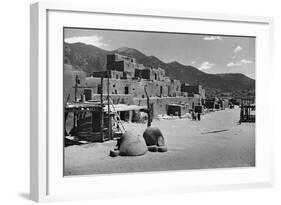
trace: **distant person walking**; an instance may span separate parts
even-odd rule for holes
[[[196,120],[195,112],[193,110],[192,113],[192,120]]]
[[[202,120],[201,119],[201,114],[199,113],[198,112],[197,117],[198,121]]]

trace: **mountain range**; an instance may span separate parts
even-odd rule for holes
[[[146,66],[163,68],[168,76],[172,79],[177,79],[190,84],[196,84],[200,83],[206,90],[207,95],[212,96],[220,94],[233,94],[244,97],[247,96],[254,95],[255,85],[255,80],[248,77],[243,74],[239,73],[208,74],[193,66],[185,65],[175,61],[174,62],[166,63],[154,56],[148,56],[133,48],[122,47],[115,50],[109,51],[99,48],[95,46],[82,43],[74,43],[72,44],[64,43],[64,63],[71,64],[75,69],[85,71],[89,76],[93,72],[106,70],[106,57],[108,54],[117,53],[135,58],[137,62]]]

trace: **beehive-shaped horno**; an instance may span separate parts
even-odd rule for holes
[[[144,155],[147,151],[147,147],[145,142],[142,136],[133,131],[127,131],[123,134],[122,138],[119,151],[120,151],[120,155],[125,156],[137,156]]]
[[[167,152],[167,147],[165,143],[164,137],[162,133],[159,128],[155,127],[149,127],[144,131],[143,136],[144,140],[145,138],[145,142],[148,147],[149,152],[150,151],[157,152]]]

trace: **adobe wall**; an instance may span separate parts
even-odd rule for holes
[[[147,106],[147,101],[146,96],[144,91],[144,87],[146,84],[148,94],[150,97],[150,102],[153,103],[154,114],[155,118],[158,114],[167,114],[167,104],[188,104],[190,109],[197,105],[201,105],[201,97],[198,95],[193,95],[193,97],[181,96],[176,95],[173,97],[168,97],[169,91],[169,87],[172,85],[163,81],[134,80],[134,81],[126,79],[110,79],[110,86],[109,90],[110,96],[115,104],[134,104],[143,106]],[[97,88],[100,83],[100,78],[95,78],[91,77],[86,79],[86,86],[92,88],[94,93],[93,100],[100,100],[100,96],[98,92]],[[104,95],[107,95],[107,79],[105,78],[103,82],[103,91]],[[180,90],[180,84],[177,82],[173,82],[177,89]],[[128,87],[129,94],[125,94],[125,87]],[[160,89],[162,86],[162,97],[160,97]],[[181,92],[173,91],[177,94]]]
[[[113,104],[125,104],[132,105],[134,104],[133,97],[130,95],[124,95],[120,94],[118,95],[110,95],[110,99],[112,100]],[[92,100],[99,101],[100,101],[100,95],[98,94],[93,94],[92,96]],[[104,95],[104,99],[106,99],[107,95]]]
[[[137,67],[136,60],[133,58],[128,57],[117,54],[107,55],[107,70],[114,70],[118,71],[123,72],[123,77],[126,78],[130,79],[134,77],[135,77],[135,70]]]
[[[63,101],[65,106],[68,96],[70,96],[69,101],[74,101],[75,97],[75,88],[74,90],[75,83],[75,79],[76,75],[77,75],[80,81],[80,84],[77,86],[84,87],[86,83],[86,73],[82,71],[74,71],[72,66],[68,64],[64,64],[63,71]],[[84,90],[83,88],[78,88],[77,93],[77,98],[79,99],[82,94],[83,94]]]
[[[181,82],[178,80],[171,80],[169,93],[170,94],[168,95],[173,97],[181,95]]]
[[[115,55],[115,61],[124,61],[134,63],[136,63],[136,59],[128,56],[123,55],[116,53],[112,55]]]
[[[181,90],[182,92],[186,92],[191,95],[194,94],[199,94],[203,99],[207,98],[205,96],[205,89],[202,88],[202,85],[194,85],[182,84],[181,86]]]
[[[155,68],[151,69],[152,76],[151,80],[154,80],[163,81],[165,76],[165,70],[164,70],[161,68]]]
[[[154,117],[156,117],[160,114],[166,114],[167,112],[167,105],[170,104],[188,104],[190,110],[191,109],[197,105],[201,105],[201,98],[187,97],[180,96],[176,97],[161,97],[163,98],[154,97],[150,98],[150,103],[154,103],[153,104]],[[146,106],[147,104],[147,99],[139,98],[134,98],[133,100],[134,104],[142,106]]]
[[[127,79],[114,79],[112,78],[108,80],[110,81],[109,85],[109,93],[112,94],[127,94],[125,93],[130,94],[134,96],[140,96],[141,94],[141,90],[143,87],[142,81],[133,80]],[[100,78],[89,77],[87,78],[86,79],[86,86],[93,89],[93,93],[99,94],[98,93],[98,87],[100,86],[101,80]],[[106,78],[104,78],[103,83],[103,93],[106,94],[107,94],[108,90],[107,88],[108,82],[107,83],[108,79]]]
[[[92,73],[92,77],[98,78],[102,77],[107,78],[109,75],[109,78],[119,79],[123,78],[123,72],[118,71],[114,70],[109,70],[107,71],[100,71],[94,72]]]
[[[116,79],[120,79],[124,77],[122,72],[116,71],[111,71],[111,76],[109,77]]]
[[[110,83],[109,92],[111,94],[129,94],[133,96],[134,97],[138,97],[145,98],[146,96],[144,90],[144,86],[146,85],[148,95],[151,97],[156,96],[168,96],[169,94],[169,85],[171,84],[163,81],[150,81],[144,80],[118,79],[111,79],[113,78],[109,79]],[[100,78],[91,77],[87,77],[86,80],[86,86],[90,88],[92,88],[93,92],[98,94],[98,88],[101,82]],[[107,78],[104,78],[103,83],[103,93],[107,95]]]

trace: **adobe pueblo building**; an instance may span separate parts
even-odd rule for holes
[[[167,114],[169,104],[183,106],[188,110],[192,109],[196,106],[201,105],[205,97],[205,90],[199,85],[191,86],[185,83],[183,84],[178,80],[172,80],[167,76],[162,68],[147,67],[136,62],[136,59],[118,54],[107,55],[107,71],[94,72],[91,77],[83,77],[84,75],[80,74],[83,83],[85,98],[88,100],[100,101],[101,86],[104,94],[106,96],[108,91],[111,98],[114,104],[121,104],[145,106],[148,105],[144,88],[145,86],[150,99],[150,103],[152,103],[153,115],[156,117],[161,114]],[[103,85],[101,85],[101,77],[109,78],[109,84],[106,79],[103,81]]]
[[[85,113],[81,116],[86,116],[85,112],[89,111],[95,118],[92,122],[96,121],[100,114],[94,114],[95,111],[101,111],[103,106],[103,116],[108,116],[108,119],[115,117],[111,113],[113,109],[123,121],[134,121],[134,113],[150,110],[153,118],[163,115],[181,116],[201,106],[205,99],[205,91],[201,85],[197,85],[191,86],[186,83],[182,83],[178,80],[169,78],[165,73],[165,70],[161,68],[148,67],[141,64],[137,63],[135,58],[133,58],[115,53],[107,56],[107,60],[106,71],[93,72],[90,77],[86,77],[86,73],[82,71],[74,71],[72,65],[64,64],[64,96],[65,110],[68,112],[74,112],[77,119],[74,119],[74,126],[79,127],[84,127],[78,122],[83,120],[80,115],[76,115],[79,109]],[[91,130],[97,130],[109,123],[103,120],[98,123],[99,127]],[[110,98],[110,103],[105,101]]]

